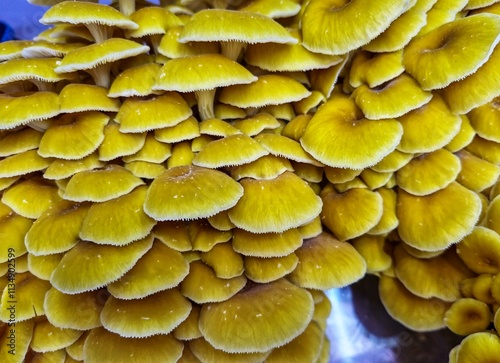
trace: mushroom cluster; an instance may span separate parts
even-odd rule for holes
[[[391,0],[382,2],[366,0],[162,0],[156,5],[146,1],[120,0],[110,6],[94,1],[30,0],[49,7],[40,22],[52,26],[32,40],[0,42],[0,287],[0,361],[5,362],[260,362],[328,362],[329,342],[325,332],[331,305],[323,290],[348,286],[368,273],[379,276],[379,295],[389,315],[414,331],[429,331],[445,327],[467,338],[450,353],[450,362],[486,361],[500,352],[500,100],[498,60],[500,56],[500,1]],[[12,330],[15,334],[15,356],[10,351]]]

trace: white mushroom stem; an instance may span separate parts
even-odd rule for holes
[[[106,88],[109,88],[111,82],[110,81],[110,77],[111,67],[112,63],[105,63],[94,68],[86,69],[84,70],[87,72],[92,76],[96,85]]]
[[[221,41],[221,53],[226,57],[235,61],[239,60],[243,50],[246,49],[247,44],[242,42],[234,41]]]
[[[40,132],[45,132],[48,128],[50,124],[47,120],[42,120],[44,121],[33,121],[27,124],[27,126]]]
[[[34,79],[30,80],[38,89],[40,91],[55,91],[55,83],[52,83]]]
[[[122,13],[126,16],[130,16],[134,11],[135,13],[135,0],[119,0],[119,8]]]
[[[216,89],[211,89],[213,90],[208,90],[196,91],[195,94],[198,104],[198,108],[201,120],[203,120],[215,117],[214,110],[214,101]]]
[[[100,43],[110,38],[111,38],[114,29],[113,28],[106,25],[94,23],[88,23],[90,24],[85,24],[87,28],[93,37],[96,43]]]

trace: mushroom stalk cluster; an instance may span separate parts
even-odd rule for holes
[[[159,6],[146,1],[120,0],[109,6],[93,1],[54,1],[40,21],[52,27],[31,40],[0,43],[0,277],[0,362],[55,361],[59,362],[120,363],[139,356],[141,362],[328,362],[330,345],[325,333],[331,306],[324,290],[348,286],[370,273],[379,276],[379,295],[389,315],[412,330],[425,331],[447,328],[466,338],[450,352],[450,363],[495,360],[500,351],[500,76],[497,65],[500,54],[500,2],[466,0],[453,5],[441,0],[370,1],[294,0],[268,1],[161,1]],[[8,351],[13,318],[15,322],[16,355]],[[8,309],[15,300],[15,314]]]

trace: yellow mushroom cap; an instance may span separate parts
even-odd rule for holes
[[[61,261],[52,274],[50,281],[52,285],[60,291],[67,294],[76,294],[97,289],[117,280],[132,268],[137,262],[152,246],[153,237],[147,237],[143,239],[122,247],[103,245],[99,245],[89,242],[81,241],[69,251],[64,256]]]
[[[268,154],[268,151],[252,138],[243,134],[235,134],[210,142],[197,154],[193,160],[193,164],[202,167],[215,169],[227,166],[233,166],[245,164],[252,162]]]
[[[495,231],[500,234],[500,196],[496,196],[491,202],[488,207],[487,210],[486,215],[484,219],[485,226]]]
[[[449,106],[452,112],[456,114],[465,114],[475,108],[486,104],[499,95],[498,82],[500,75],[496,66],[500,59],[500,47],[497,46],[487,61],[472,74],[465,78],[452,83],[442,91],[442,96]],[[494,16],[498,18],[498,15],[491,15]]]
[[[160,334],[164,335],[169,333],[177,326],[188,317],[191,308],[191,304],[176,288],[165,290],[148,296],[141,299],[125,300],[118,299],[112,296],[107,300],[101,312],[100,317],[104,328],[123,337],[130,338],[143,338]]]
[[[495,231],[485,227],[480,226],[476,226],[472,232],[472,233],[465,237],[457,246],[457,252],[459,256],[471,270],[479,274],[487,273],[490,274],[496,274],[500,272],[500,261],[498,259],[500,248],[500,235]]]
[[[216,348],[231,353],[241,353],[264,352],[285,344],[291,341],[305,330],[311,320],[314,308],[314,302],[309,292],[296,286],[284,279],[282,279],[266,284],[259,284],[253,285],[224,302],[207,304],[202,307],[199,324],[200,329],[205,339]]]
[[[44,178],[50,180],[60,180],[68,178],[77,173],[82,171],[95,169],[100,168],[104,166],[103,162],[99,160],[97,152],[95,152],[81,159],[77,160],[72,160],[56,159],[52,161],[45,171],[43,175]]]
[[[375,164],[395,149],[403,134],[403,129],[398,121],[390,119],[374,121],[365,119],[361,111],[356,105],[352,99],[334,96],[319,108],[308,124],[300,142],[305,150],[318,160],[328,166],[355,169],[361,169]]]
[[[242,133],[235,127],[229,123],[222,120],[218,118],[210,118],[204,120],[199,124],[200,134],[207,135],[225,137]]]
[[[0,138],[0,157],[4,157],[17,154],[26,151],[35,149],[39,146],[43,133],[34,129],[30,127],[26,127],[16,131],[10,132],[2,138]]]
[[[223,88],[219,96],[219,101],[228,104],[242,108],[257,107],[263,107],[269,105],[276,105],[299,101],[311,95],[311,92],[305,88],[302,84],[290,77],[274,74],[260,75],[255,82],[244,84],[236,84]]]
[[[342,193],[338,193],[332,188],[325,188],[320,195],[323,202],[323,209],[321,213],[322,223],[329,228],[336,237],[342,241],[357,237],[367,232],[377,225],[383,214],[383,199],[379,193],[363,188],[352,188]]]
[[[439,89],[444,87],[475,72],[478,68],[488,60],[500,38],[498,34],[500,30],[500,20],[497,16],[489,14],[480,14],[456,20],[443,25],[411,41],[405,48],[403,58],[403,63],[407,72],[417,80],[424,90]]]
[[[500,143],[500,131],[498,127],[500,120],[500,97],[496,97],[491,101],[470,111],[467,115],[473,128],[479,136],[488,140]]]
[[[455,180],[461,171],[460,160],[457,156],[444,149],[438,149],[430,153],[420,155],[414,158],[407,164],[397,171],[396,176],[396,181],[398,186],[405,191],[414,195],[426,195],[437,191],[445,187]]]
[[[233,248],[231,242],[227,242],[214,245],[209,251],[201,253],[201,261],[211,267],[214,271],[217,277],[225,279],[232,278],[240,275],[244,272],[243,259]]]
[[[175,143],[194,139],[200,136],[199,125],[198,120],[192,116],[182,121],[176,125],[171,127],[163,128],[154,130],[154,137],[159,141],[163,143]]]
[[[353,2],[330,0],[311,0],[307,5],[302,16],[301,23],[304,47],[312,52],[326,54],[338,55],[347,53],[368,43],[388,28],[391,23],[406,10],[409,1],[399,1],[393,0],[382,3],[359,0]],[[359,18],[357,26],[352,27],[352,21]]]
[[[180,290],[183,295],[198,304],[207,304],[213,302],[219,302],[228,300],[244,288],[247,282],[246,276],[242,275],[226,279],[217,277],[213,269],[201,261],[197,260],[190,263],[190,268],[189,273],[180,284]]]
[[[189,271],[189,265],[181,253],[170,248],[158,241],[154,241],[152,248],[135,264],[135,266],[118,280],[109,284],[106,289],[115,297],[123,300],[134,299],[139,299],[157,292],[172,288],[178,285],[187,275]]]
[[[366,263],[366,273],[376,273],[384,271],[391,267],[392,263],[392,259],[385,249],[386,244],[384,236],[377,236],[363,235],[353,240],[352,244],[358,253],[362,256]]]
[[[460,298],[454,302],[445,314],[444,321],[448,329],[459,335],[469,335],[486,330],[490,323],[492,318],[492,314],[487,304],[478,300],[470,298]]]
[[[188,92],[214,89],[218,87],[226,87],[233,84],[256,82],[257,77],[253,76],[249,71],[239,64],[219,54],[203,54],[168,60],[161,69],[157,78],[157,82],[153,89],[171,91]]]
[[[268,283],[284,277],[294,271],[298,264],[299,260],[296,254],[293,252],[288,255],[281,257],[269,257],[265,258],[246,256],[244,257],[245,276],[256,283]]]
[[[287,159],[274,156],[275,155],[266,155],[250,163],[234,167],[231,168],[231,175],[234,179],[239,180],[244,178],[263,179],[273,179],[286,171],[293,171],[291,164]]]
[[[34,44],[35,42],[31,40],[11,40],[5,41],[0,43],[0,60],[1,62],[12,59],[21,58],[22,56],[22,50],[29,46]]]
[[[137,24],[138,28],[134,29],[130,29],[125,32],[126,38],[141,38],[149,35],[164,34],[169,28],[182,25],[183,23],[175,14],[160,6],[149,6],[137,10],[130,15],[129,19]]]
[[[32,338],[34,325],[34,319],[32,319],[22,322],[16,322],[15,330],[16,334],[15,347],[16,345],[16,355],[18,359],[12,359],[12,354],[9,353],[10,348],[8,344],[10,344],[8,336],[10,335],[10,331],[7,324],[2,324],[2,327],[0,328],[1,334],[1,338],[2,346],[0,349],[0,356],[8,362],[10,358],[11,362],[18,362],[22,361],[27,354],[29,350],[29,346]]]
[[[63,349],[77,341],[78,339],[83,333],[82,331],[57,327],[53,326],[50,322],[45,320],[36,323],[33,333],[33,337],[30,346],[33,351],[41,353],[52,352],[61,349]]]
[[[74,329],[84,331],[101,326],[100,313],[108,295],[104,290],[100,290],[85,292],[78,294],[65,294],[53,287],[45,294],[44,304],[45,312],[48,320],[55,326],[62,328]]]
[[[491,332],[479,332],[470,335],[463,339],[458,349],[456,361],[457,363],[482,362],[494,361],[500,355],[500,340],[499,336]]]
[[[297,15],[302,7],[295,1],[291,0],[254,0],[247,4],[238,10],[249,12],[252,12],[264,15],[274,19],[275,18],[282,18],[291,17]]]
[[[145,64],[130,68],[125,70],[118,75],[112,83],[107,96],[114,98],[119,97],[146,96],[155,92],[152,89],[160,69],[162,65],[155,63],[147,63]]]
[[[121,166],[114,164],[110,164],[101,169],[82,171],[72,176],[68,183],[64,192],[64,199],[80,202],[87,201],[100,202],[104,202],[127,194],[140,185],[145,184],[141,179],[136,177],[130,172]]]
[[[29,93],[24,95],[16,95],[0,94],[0,111],[2,115],[0,122],[0,130],[5,130],[12,129],[18,126],[28,124],[35,121],[40,121],[52,118],[60,113],[59,104],[59,98],[57,94],[53,92],[43,91],[33,93]]]
[[[25,236],[25,244],[27,249],[30,254],[37,256],[61,253],[69,250],[78,243],[78,235],[84,219],[90,207],[88,204],[83,204],[62,200],[54,204],[39,216]]]
[[[147,132],[139,133],[124,133],[120,131],[120,124],[110,120],[104,129],[104,139],[98,148],[99,160],[104,161],[109,161],[117,158],[134,154],[140,151],[144,147],[147,136]]]
[[[379,285],[379,292],[382,303],[391,317],[412,330],[421,332],[438,330],[445,326],[443,319],[446,312],[451,304],[435,298],[425,299],[412,294],[404,286],[398,279],[383,275],[380,276]]]
[[[109,97],[108,97],[106,88],[94,85],[76,83],[72,83],[65,86],[61,91],[59,95],[60,109],[62,113],[70,113],[86,111],[118,112],[120,106],[120,102]]]
[[[312,220],[320,213],[322,205],[321,200],[314,192],[307,183],[291,172],[285,172],[271,180],[256,180],[248,178],[239,181],[244,189],[243,195],[234,207],[229,210],[229,218],[237,227],[253,233],[282,232],[299,226]]]
[[[235,11],[223,9],[206,9],[195,13],[185,25],[181,33],[179,40],[181,43],[205,41],[234,41],[252,44],[261,43],[280,43],[293,44],[298,41],[290,35],[287,30],[278,23],[267,16],[255,13],[244,11]]]
[[[238,129],[245,134],[249,136],[254,136],[259,134],[265,130],[271,130],[278,129],[281,125],[278,120],[270,114],[266,113],[259,113],[247,118],[233,122],[233,126],[234,126]]]
[[[180,166],[169,169],[155,179],[148,190],[144,206],[145,212],[153,218],[159,221],[196,219],[209,217],[234,206],[243,194],[243,188],[231,178],[220,171],[194,166]]]
[[[300,143],[294,140],[278,134],[270,133],[262,133],[253,138],[257,141],[273,155],[297,162],[309,164],[316,166],[324,166],[305,151]]]
[[[471,232],[479,217],[481,210],[481,201],[477,194],[455,182],[432,194],[424,196],[414,196],[402,190],[398,190],[397,216],[399,220],[398,232],[404,242],[415,248],[425,251],[433,251],[445,248],[459,241]]]
[[[314,53],[309,51],[302,46],[301,41],[301,36],[298,30],[291,30],[290,34],[299,41],[295,44],[284,44],[266,43],[249,45],[245,53],[245,61],[249,64],[271,72],[280,71],[305,71],[313,69],[324,69],[339,63],[344,59],[336,56]]]
[[[466,150],[461,150],[456,153],[461,163],[461,169],[457,179],[458,182],[469,189],[476,192],[480,192],[494,185],[499,178],[500,174],[500,166],[494,164],[475,156]]]
[[[115,119],[120,125],[120,131],[126,133],[138,133],[155,129],[174,126],[192,115],[192,111],[182,97],[177,92],[169,92],[158,96],[154,96],[148,99],[142,99],[128,98],[122,105]]]
[[[127,361],[131,357],[139,357],[145,363],[161,362],[170,363],[174,363],[178,361],[182,354],[183,348],[183,344],[175,339],[172,335],[157,335],[145,338],[125,338],[101,328],[94,328],[90,333],[84,345],[84,355],[86,363],[100,363],[104,362],[113,363],[119,363]]]
[[[301,287],[306,288],[319,289],[323,290],[342,287],[352,284],[362,278],[366,272],[366,262],[351,244],[340,241],[324,231],[323,233],[311,239],[306,239],[301,247],[296,250],[295,252],[299,259],[299,263],[297,267],[288,277],[292,282]],[[337,267],[341,265],[341,270]]]
[[[362,111],[366,118],[374,120],[393,118],[399,117],[428,103],[433,95],[429,92],[423,91],[413,78],[404,73],[374,89],[372,89],[363,84],[356,88],[352,94],[356,104]]]
[[[129,193],[113,199],[100,203],[95,203],[90,207],[86,216],[82,224],[79,236],[82,240],[89,241],[99,244],[106,244],[118,246],[125,245],[145,237],[149,234],[156,223],[156,221],[144,213],[142,206],[146,197],[147,190],[147,186],[139,186]]]
[[[154,228],[153,233],[154,237],[158,239],[167,246],[177,251],[182,252],[192,251],[193,247],[191,242],[189,229],[190,225],[188,222],[182,221],[176,221],[172,222],[168,221],[158,222]]]
[[[472,141],[467,145],[466,150],[479,157],[484,160],[488,161],[495,164],[500,164],[500,143],[493,142],[482,138],[477,135],[475,135]]]
[[[435,257],[425,259],[415,257],[409,254],[402,245],[397,245],[394,251],[394,265],[396,275],[400,281],[413,294],[423,298],[430,298],[435,297],[445,301],[452,302],[461,297],[459,284],[463,279],[468,278],[474,275],[457,256],[453,249],[449,249],[445,252]]]
[[[303,239],[301,234],[297,228],[290,229],[281,233],[272,233],[254,234],[241,229],[233,229],[233,236],[232,243],[235,251],[245,256],[260,257],[264,258],[281,257],[289,255],[302,245]]]
[[[228,353],[215,348],[203,338],[201,338],[189,341],[189,350],[198,358],[200,362],[206,362],[229,363],[237,361],[243,363],[257,363],[265,361],[270,352],[256,353]]]
[[[83,113],[67,114],[62,116],[55,120],[51,124],[42,137],[38,151],[38,154],[45,158],[53,157],[68,160],[82,159],[95,151],[104,140],[104,128],[109,120],[109,116],[99,111],[91,111]]]
[[[57,188],[54,184],[43,179],[35,178],[31,178],[10,187],[2,193],[1,201],[16,213],[24,217],[35,219],[40,217],[42,213],[60,200],[57,190]]]
[[[349,70],[349,84],[353,87],[358,87],[365,82],[371,89],[379,86],[386,82],[390,81],[404,72],[404,68],[402,64],[402,51],[398,51],[387,53],[374,54],[366,51],[358,51],[353,57],[351,66]]]
[[[158,141],[154,136],[154,133],[148,133],[146,136],[145,142],[142,148],[137,152],[131,155],[126,156],[122,157],[122,161],[129,163],[135,161],[143,161],[153,163],[162,163],[167,160],[171,153],[171,145],[169,144]]]
[[[0,203],[0,236],[2,241],[9,241],[9,246],[15,249],[16,256],[21,256],[27,252],[26,246],[24,242],[25,236],[32,225],[33,221],[25,217],[23,217],[17,214],[10,208],[1,202]],[[5,250],[0,252],[0,263],[8,262],[10,258],[8,249],[3,249]]]
[[[188,317],[180,324],[174,329],[173,334],[176,339],[180,340],[187,341],[203,337],[199,329],[198,324],[201,306],[193,303],[192,308]],[[186,344],[183,351],[185,352],[189,348]],[[187,361],[186,363],[191,363],[191,361]]]
[[[430,152],[443,147],[451,141],[460,130],[461,124],[461,118],[453,114],[440,96],[435,93],[432,99],[426,104],[398,118],[398,120],[402,126],[403,132],[400,144],[396,147],[399,151],[407,153]],[[434,122],[439,119],[439,123]]]

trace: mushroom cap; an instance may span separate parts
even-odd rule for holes
[[[396,275],[400,281],[413,294],[423,298],[430,298],[435,297],[441,300],[452,302],[461,297],[459,286],[459,282],[474,275],[458,257],[453,249],[449,249],[443,253],[435,257],[425,259],[415,257],[409,254],[402,245],[398,245],[394,250],[394,266]]]
[[[247,117],[242,120],[235,121],[231,124],[245,134],[249,136],[255,136],[265,130],[273,130],[279,128],[281,125],[277,119],[271,115],[267,113],[258,113],[252,116]]]
[[[149,51],[149,47],[130,40],[119,38],[110,38],[100,43],[96,43],[68,52],[55,69],[56,73],[64,73],[95,68],[106,63],[110,63],[118,60],[135,56]]]
[[[451,111],[456,114],[465,114],[469,112],[473,109],[489,102],[496,97],[500,95],[500,91],[498,87],[498,81],[500,78],[500,73],[496,66],[500,60],[500,47],[496,46],[490,57],[476,71],[465,78],[456,81],[452,83],[447,87],[443,89],[441,94],[443,98],[449,106]],[[499,15],[491,15],[498,19]]]
[[[423,91],[413,78],[404,73],[384,84],[372,89],[363,84],[356,88],[352,94],[356,104],[361,110],[367,119],[373,120],[386,119],[399,117],[428,103],[432,97],[432,93]]]
[[[29,93],[22,95],[16,95],[0,94],[0,110],[2,114],[2,119],[0,122],[0,130],[5,130],[12,129],[19,126],[28,124],[31,122],[44,120],[52,118],[60,113],[59,104],[59,98],[56,93],[47,91],[40,91],[33,93]]]
[[[272,18],[283,18],[292,17],[296,15],[300,12],[301,8],[300,4],[293,0],[253,0],[238,10],[240,11],[251,12],[257,13]]]
[[[461,171],[460,160],[457,156],[444,149],[437,149],[437,150],[426,154],[422,154],[412,159],[411,161],[396,172],[396,181],[398,186],[405,191],[414,195],[427,195],[435,192],[445,187],[455,180]]]
[[[123,337],[130,338],[143,338],[160,334],[164,335],[169,333],[183,321],[187,318],[191,309],[191,303],[177,289],[173,288],[150,295],[141,299],[127,300],[116,299],[113,295],[107,300],[100,314],[102,324],[104,328]]]
[[[100,145],[104,139],[104,128],[109,120],[109,116],[99,111],[90,111],[86,112],[73,114],[65,114],[52,122],[42,137],[38,151],[38,154],[47,158],[51,157],[68,160],[74,160],[81,159],[93,153]]]
[[[253,285],[224,302],[207,304],[203,305],[200,316],[199,327],[205,339],[215,348],[231,353],[241,353],[266,352],[291,341],[305,330],[311,320],[314,308],[314,303],[310,293],[306,290],[298,287],[284,279],[280,279],[271,283]]]
[[[398,219],[396,215],[397,193],[393,189],[386,187],[382,187],[376,190],[376,191],[382,198],[383,211],[382,216],[377,224],[371,229],[367,233],[371,235],[380,235],[388,233],[396,229],[399,223]]]
[[[500,143],[493,142],[482,138],[476,135],[471,142],[467,145],[466,150],[479,157],[484,160],[488,161],[494,164],[500,164]]]
[[[471,125],[469,119],[466,115],[460,115],[461,123],[459,132],[455,136],[445,147],[448,150],[452,152],[456,152],[468,146],[473,140],[476,133],[474,129]]]
[[[460,150],[455,154],[459,159],[461,164],[461,168],[456,181],[469,189],[476,192],[480,192],[494,185],[499,178],[500,174],[500,166],[494,164],[475,156],[466,150]]]
[[[176,339],[180,340],[187,341],[203,337],[199,329],[198,324],[201,307],[196,304],[192,304],[192,308],[188,317],[180,324],[174,329],[173,334]],[[183,351],[185,351],[189,348],[186,344]],[[192,361],[188,361],[185,363],[189,363]]]
[[[234,225],[230,220],[228,215],[228,211],[226,210],[227,211],[222,211],[211,217],[207,219],[211,226],[216,229],[220,231],[227,231],[231,230],[236,227]]]
[[[464,238],[457,246],[457,251],[458,255],[467,266],[469,268],[478,274],[496,274],[500,272],[500,237],[497,232],[488,228],[480,226],[476,226],[469,235]]]
[[[53,271],[56,268],[63,256],[63,253],[43,256],[36,256],[30,253],[25,255],[27,256],[28,269],[33,275],[43,280],[50,280],[50,277]]]
[[[78,83],[72,83],[65,86],[61,91],[59,95],[60,109],[61,113],[72,113],[86,111],[116,112],[120,109],[120,104],[119,100],[115,100],[108,97],[106,88],[94,85]]]
[[[75,363],[78,359],[83,360],[84,358],[83,354],[83,350],[84,344],[87,338],[87,337],[91,330],[87,330],[89,331],[84,332],[76,342],[66,348],[66,354],[67,352],[66,359],[68,360],[72,359],[72,361],[68,361],[67,363]]]
[[[500,132],[498,125],[500,122],[500,97],[497,97],[489,102],[470,111],[467,115],[473,128],[479,136],[488,140],[500,143]]]
[[[175,26],[168,29],[164,36],[162,38],[158,48],[159,53],[169,58],[180,58],[200,54],[215,53],[219,53],[219,44],[215,42],[196,42],[180,43],[179,38],[183,28],[183,26]]]
[[[125,338],[99,327],[91,330],[84,344],[84,356],[87,363],[101,363],[103,362],[116,363],[127,361],[130,357],[139,356],[144,363],[150,363],[158,361],[169,363],[176,363],[182,355],[183,348],[183,344],[175,339],[172,335],[156,335],[145,338]]]
[[[260,257],[264,258],[281,257],[289,255],[302,245],[303,240],[302,236],[297,228],[293,228],[280,233],[270,233],[256,234],[240,229],[234,229],[232,243],[235,251],[245,256]]]
[[[247,281],[246,277],[242,275],[227,279],[217,277],[213,269],[199,260],[190,263],[189,273],[180,284],[180,290],[183,295],[198,304],[204,304],[205,307],[207,303],[226,301],[232,297],[245,287]]]
[[[383,214],[383,200],[380,194],[365,188],[352,188],[342,193],[338,193],[331,188],[326,187],[321,193],[321,197],[323,202],[323,209],[321,213],[322,223],[330,229],[337,238],[343,241],[349,239],[357,237],[369,231],[378,224]]]
[[[231,238],[232,234],[231,231],[221,231],[214,228],[211,225],[205,218],[200,220],[192,221],[188,224],[189,235],[192,245],[192,250],[195,251],[207,252],[211,250],[214,246],[220,243],[228,242]]]
[[[197,154],[193,160],[193,164],[202,167],[214,169],[223,167],[240,165],[250,163],[260,158],[269,154],[267,150],[256,141],[247,135],[241,134],[235,134],[210,142]]]
[[[25,236],[32,225],[33,221],[25,217],[23,217],[15,213],[11,208],[0,202],[0,237],[4,240],[9,241],[9,246],[14,248],[17,256],[21,256],[27,253],[27,250],[24,241]],[[4,251],[0,252],[0,263],[6,263],[10,259],[8,249],[4,249]]]
[[[115,297],[124,300],[135,299],[139,299],[157,292],[172,288],[178,285],[187,275],[189,271],[189,265],[181,253],[170,248],[158,241],[154,241],[152,248],[135,264],[135,266],[118,280],[109,284],[106,289]]]
[[[149,6],[137,10],[130,15],[129,19],[137,24],[139,28],[127,30],[124,34],[129,38],[139,38],[151,35],[164,34],[171,27],[183,25],[183,22],[173,13],[160,6]]]
[[[365,51],[358,51],[353,57],[349,72],[349,84],[353,87],[358,87],[365,82],[371,89],[377,87],[395,78],[405,71],[402,62],[402,51],[397,51],[386,53],[375,54]]]
[[[229,363],[237,361],[243,363],[257,363],[265,361],[270,352],[256,353],[228,353],[215,348],[202,337],[197,339],[189,341],[189,347],[192,353],[202,362],[208,362]]]
[[[158,74],[161,68],[161,65],[156,63],[147,63],[145,64],[126,69],[117,76],[111,85],[107,96],[114,98],[121,97],[146,96],[155,93],[152,89]]]
[[[167,246],[177,251],[182,252],[192,251],[193,247],[191,241],[189,231],[189,226],[188,222],[182,221],[166,221],[162,222],[158,222],[153,229],[153,233],[154,237],[158,239]]]
[[[485,224],[485,227],[489,228],[495,231],[500,235],[500,196],[496,196],[491,202],[488,207],[487,210],[486,215],[484,219]]]
[[[18,59],[13,59],[0,63],[0,86],[18,81],[30,80],[48,82],[57,82],[65,80],[77,81],[77,75],[73,73],[69,73],[62,75],[57,74],[54,70],[61,60],[58,58],[37,58],[31,59],[22,58]]]
[[[59,328],[74,329],[83,331],[92,329],[101,326],[100,313],[107,297],[106,291],[102,290],[90,291],[77,294],[65,294],[53,287],[45,294],[44,304],[45,314],[50,323]],[[67,307],[73,307],[70,309]]]
[[[104,202],[127,194],[140,185],[145,184],[141,179],[136,177],[130,172],[121,166],[114,164],[109,164],[103,168],[94,170],[82,171],[72,176],[68,183],[64,192],[64,199],[80,202],[86,201],[99,202]]]
[[[312,0],[307,3],[301,19],[301,24],[304,47],[312,52],[335,55],[345,54],[368,43],[379,35],[389,27],[391,23],[405,11],[409,2],[392,0],[383,3],[359,0],[355,1],[321,0]],[[358,26],[352,27],[352,19],[358,19],[361,13],[364,17],[358,20]]]
[[[16,328],[18,323],[31,319],[37,316],[44,315],[45,313],[43,305],[44,296],[51,287],[50,281],[41,280],[28,272],[16,274],[15,279],[16,286],[15,291],[16,303],[15,307],[16,319]],[[12,293],[6,286],[3,290],[0,302],[3,308],[9,306],[8,301],[12,301]],[[10,311],[6,309],[2,309],[0,313],[0,320],[5,323],[9,323]]]
[[[264,258],[248,256],[245,256],[244,260],[245,272],[245,276],[256,283],[268,283],[284,277],[294,271],[300,261],[296,254],[293,252],[288,255],[281,257],[272,257]]]
[[[174,126],[185,120],[192,115],[192,111],[182,97],[176,92],[168,92],[161,95],[146,99],[127,98],[124,102],[115,118],[120,125],[120,131],[124,133],[138,133],[166,127]]]
[[[16,322],[16,351],[16,355],[24,358],[28,354],[29,348],[30,343],[32,338],[34,325],[34,319],[32,319],[22,322]],[[8,355],[7,336],[7,325],[3,325],[3,334],[6,337],[1,340],[6,342],[4,347],[1,352],[2,357],[9,357]]]
[[[453,114],[440,96],[435,93],[431,100],[426,104],[398,118],[403,130],[401,141],[397,147],[398,150],[407,153],[431,152],[447,145],[457,134],[460,130],[461,122],[461,118]],[[439,123],[434,122],[439,119]]]
[[[248,46],[245,53],[245,61],[249,64],[271,72],[282,71],[307,71],[313,69],[324,69],[339,63],[343,60],[341,57],[337,56],[314,53],[309,51],[302,46],[301,41],[301,36],[298,30],[291,30],[290,33],[298,42],[294,44],[279,44],[271,43],[253,44]]]
[[[479,362],[485,362],[496,359],[500,353],[500,337],[494,333],[488,331],[486,332],[480,332],[469,335],[463,339],[458,349],[456,363],[463,363],[476,361]]]
[[[386,246],[385,237],[379,235],[375,236],[367,235],[366,234],[353,240],[352,244],[358,253],[362,256],[366,263],[366,272],[368,273],[375,274],[386,270],[392,266],[392,257],[386,252],[385,247]]]
[[[243,187],[222,172],[195,166],[179,166],[167,170],[153,181],[148,191],[144,205],[144,209],[147,214],[158,221],[173,220],[186,220],[204,218],[212,216],[219,212],[233,207],[243,195]]]
[[[308,72],[309,74],[310,85],[312,90],[317,90],[323,93],[323,94],[327,99],[331,97],[338,79],[342,72],[344,71],[350,57],[345,56],[343,61],[339,63],[334,66],[324,69],[316,69]]]
[[[144,147],[147,136],[147,132],[139,133],[124,133],[120,131],[120,125],[114,121],[110,121],[104,128],[104,139],[98,148],[99,160],[104,161],[108,161],[137,153]]]
[[[299,101],[311,95],[311,92],[305,88],[302,84],[290,77],[274,74],[260,75],[255,82],[244,84],[237,84],[226,87],[221,90],[219,97],[220,102],[243,108],[255,107],[259,108],[269,105],[276,105]]]
[[[456,334],[465,336],[486,330],[490,324],[492,318],[492,314],[487,304],[481,301],[471,298],[460,298],[455,301],[447,311],[444,317],[444,320],[446,327]]]
[[[231,242],[225,242],[213,246],[209,251],[201,253],[201,261],[213,269],[217,277],[225,279],[229,279],[241,275],[244,271],[243,260],[242,256],[233,249]]]
[[[132,21],[126,16],[114,8],[105,5],[81,1],[63,1],[49,8],[41,18],[40,22],[45,25],[61,23],[80,24],[98,24],[117,27],[124,29],[137,29],[138,25]]]
[[[89,241],[99,244],[106,244],[118,246],[122,246],[143,238],[149,234],[156,223],[156,221],[144,213],[142,206],[146,197],[147,190],[147,186],[139,186],[129,193],[113,199],[99,203],[92,204],[82,224],[79,236],[82,240]]]
[[[191,166],[193,160],[195,156],[195,147],[193,147],[191,141],[184,141],[176,144],[172,148],[172,154],[167,161],[167,166],[169,170],[175,167],[186,166]]]
[[[163,143],[175,143],[194,139],[200,136],[199,123],[195,117],[191,116],[174,126],[154,130],[154,135],[157,140]]]
[[[481,14],[470,16],[447,23],[413,40],[404,48],[403,63],[407,72],[414,77],[424,90],[441,89],[453,82],[472,74],[488,60],[499,41],[500,23],[498,16],[490,14]]]
[[[38,256],[56,254],[68,251],[79,242],[78,236],[84,219],[90,207],[88,204],[78,203],[64,200],[60,200],[52,205],[41,214],[31,227],[25,237],[25,244],[28,251],[31,255]]]
[[[200,134],[206,135],[225,137],[234,135],[242,133],[238,129],[231,124],[218,118],[210,118],[204,120],[199,124]]]
[[[444,327],[444,316],[451,304],[435,298],[425,299],[412,294],[404,286],[397,278],[393,278],[382,274],[379,281],[379,292],[382,303],[391,317],[405,326],[415,331],[421,332],[438,330]]]
[[[205,9],[195,13],[185,25],[179,38],[179,42],[184,43],[195,41],[207,41],[242,42],[251,44],[262,43],[268,43],[293,44],[298,41],[290,35],[287,30],[278,23],[267,16],[255,13],[244,11],[236,11],[224,9]]]
[[[411,246],[424,251],[433,251],[443,249],[459,241],[471,232],[479,217],[481,210],[481,201],[477,194],[455,182],[432,194],[424,196],[414,196],[402,190],[398,190],[397,216],[399,220],[398,232],[402,240]]]
[[[54,271],[51,277],[50,282],[55,288],[64,293],[69,294],[76,294],[97,289],[107,285],[112,282],[117,280],[132,268],[137,262],[152,246],[153,238],[150,236],[140,240],[121,247],[106,245],[98,245],[91,242],[81,241],[69,251],[64,256],[59,264]]]
[[[35,149],[39,146],[43,133],[30,127],[26,127],[19,130],[10,132],[0,139],[0,157],[4,157],[14,155],[26,151]]]
[[[293,171],[291,164],[287,159],[271,155],[266,155],[252,162],[231,168],[231,175],[234,179],[239,180],[244,178],[263,179],[274,179],[286,171]]]
[[[95,152],[81,159],[77,160],[72,160],[56,159],[52,161],[45,171],[43,175],[44,178],[50,180],[59,180],[63,179],[68,178],[77,173],[82,171],[95,169],[102,168],[105,164],[99,160],[98,154],[99,153]]]
[[[321,200],[314,192],[307,183],[291,172],[285,172],[271,180],[257,180],[246,178],[240,181],[244,189],[243,195],[234,207],[229,210],[229,218],[237,227],[253,233],[283,232],[289,229],[297,227],[312,220],[320,213],[322,205]]]
[[[10,40],[6,41],[0,43],[0,61],[3,62],[11,59],[22,58],[22,50],[36,43],[31,40]]]
[[[184,92],[188,92],[214,89],[218,87],[226,87],[235,84],[246,84],[256,81],[257,77],[254,76],[241,65],[234,61],[219,54],[202,54],[179,58],[170,60],[163,65],[157,78],[156,83],[153,87],[153,90],[160,90]]]
[[[306,152],[299,142],[278,134],[268,133],[262,133],[253,138],[258,142],[273,155],[289,160],[302,163],[309,164],[316,166],[323,166],[323,165]]]
[[[374,121],[365,119],[361,111],[356,105],[353,100],[345,97],[333,97],[320,107],[308,124],[300,142],[304,149],[316,159],[328,166],[355,169],[362,169],[375,164],[395,149],[403,134],[403,129],[398,121],[391,119]]]
[[[27,218],[36,219],[40,217],[44,211],[45,211],[60,200],[56,186],[52,182],[39,178],[31,178],[12,186],[3,192],[1,198],[1,202],[8,206],[16,213]]]
[[[323,233],[313,238],[304,240],[303,245],[295,251],[299,259],[299,263],[297,267],[288,277],[290,281],[301,287],[306,288],[326,290],[326,289],[343,287],[351,284],[362,278],[366,272],[366,263],[363,258],[350,243],[340,241],[324,231]],[[341,265],[341,270],[337,267]]]

